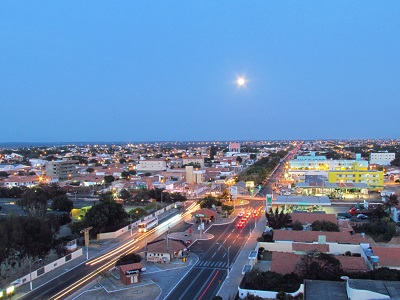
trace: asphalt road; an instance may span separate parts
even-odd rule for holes
[[[245,227],[241,229],[236,228],[236,222],[225,225],[214,225],[206,232],[212,234],[216,237],[211,240],[196,241],[190,248],[190,251],[196,253],[200,259],[192,269],[179,283],[165,299],[170,300],[205,300],[212,299],[216,294],[227,275],[228,267],[232,266],[237,256],[248,237],[252,228],[254,228],[254,219],[249,219]],[[228,263],[228,251],[229,253],[229,266]]]

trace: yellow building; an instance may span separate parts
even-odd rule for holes
[[[328,183],[364,183],[368,185],[372,190],[379,190],[383,189],[384,185],[384,171],[364,170],[360,170],[356,171],[328,171]]]

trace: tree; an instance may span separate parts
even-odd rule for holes
[[[122,158],[120,159],[119,160],[120,164],[125,164],[126,163],[126,159]]]
[[[46,212],[47,208],[47,202],[49,198],[47,194],[40,188],[33,188],[27,190],[22,194],[22,198],[16,203],[30,216],[36,218],[43,218]]]
[[[292,223],[292,230],[299,231],[303,230],[303,226],[301,222],[297,220],[296,221]]]
[[[253,153],[251,154],[250,155],[250,159],[254,160],[255,158],[256,160],[257,155]]]
[[[110,191],[109,190],[108,192],[101,194],[100,198],[100,202],[104,202],[106,201],[110,202],[114,202],[114,193]]]
[[[312,231],[319,231],[334,232],[338,232],[340,231],[338,225],[332,222],[324,220],[320,221],[321,220],[315,220],[311,225]]]
[[[121,178],[126,179],[130,178],[130,174],[129,171],[122,171],[121,174]]]
[[[139,254],[133,253],[132,253],[122,256],[117,260],[116,265],[117,266],[129,264],[136,263],[140,263],[142,259],[142,258]]]
[[[119,194],[119,198],[123,199],[124,200],[128,200],[131,196],[131,195],[128,190],[124,189],[122,189]]]
[[[51,208],[54,211],[62,211],[70,213],[74,205],[72,200],[69,200],[68,196],[64,195],[57,195],[59,196],[55,196],[52,201]]]
[[[223,212],[224,211],[227,212],[228,215],[232,214],[232,213],[234,209],[234,207],[230,205],[225,205],[223,204],[221,208]]]
[[[115,180],[114,176],[110,175],[106,175],[105,177],[104,175],[104,182],[107,184],[109,184],[113,182],[114,180],[115,182]]]
[[[169,194],[171,199],[171,202],[182,202],[187,200],[187,197],[178,192],[176,193],[171,193]]]
[[[10,175],[8,173],[4,171],[0,171],[0,177],[2,178],[6,178]]]
[[[249,272],[246,272],[243,282],[241,285],[242,288],[256,290],[277,291],[294,292],[298,290],[303,280],[298,275],[293,273],[284,275],[269,271],[263,272],[256,268],[252,268]]]
[[[113,201],[103,201],[91,207],[84,217],[84,222],[87,227],[92,226],[93,228],[90,234],[96,234],[109,231],[114,231],[120,228],[125,224],[128,219],[128,215],[122,205]]]
[[[268,221],[269,227],[273,228],[274,229],[278,229],[285,228],[290,226],[292,222],[291,216],[287,213],[284,213],[283,207],[279,213],[278,208],[277,206],[274,213],[272,209],[268,212],[266,212],[266,217]]]
[[[241,156],[237,156],[236,159],[236,161],[240,164],[241,164],[243,160]]]
[[[90,167],[86,169],[87,172],[91,174],[92,173],[95,171],[94,168]]]
[[[221,206],[222,204],[222,202],[216,198],[212,196],[207,196],[202,199],[201,199],[197,202],[199,203],[201,208],[209,208],[209,209],[213,207],[214,206]]]
[[[214,160],[214,158],[217,153],[217,147],[214,145],[213,144],[210,148],[210,159],[213,160]]]
[[[378,205],[372,210],[371,211],[369,215],[370,219],[370,220],[374,221],[378,221],[379,220],[386,217],[389,217],[389,214],[385,211],[385,207],[382,205]]]
[[[21,262],[21,260],[27,259],[30,261],[45,257],[52,248],[55,237],[55,232],[52,225],[46,220],[22,216],[11,216],[0,220],[0,232],[2,240],[0,244],[0,263],[7,262],[14,266],[16,262]]]
[[[391,208],[396,206],[400,203],[399,202],[398,198],[396,194],[393,194],[386,198],[385,205],[387,209],[390,217],[391,212]]]
[[[148,213],[146,209],[142,208],[135,208],[137,209],[133,209],[128,212],[129,216],[131,217],[131,221],[134,222],[142,218],[143,217],[148,215]],[[146,207],[147,209],[147,206]]]
[[[400,157],[398,157],[396,158],[389,163],[393,166],[400,167]]]
[[[224,190],[221,195],[218,196],[218,199],[228,201],[230,200],[231,196],[228,190]]]
[[[388,217],[379,220],[375,222],[364,223],[361,227],[362,232],[364,232],[369,235],[373,238],[375,242],[389,242],[393,237],[396,232],[396,224],[390,221],[392,220]]]
[[[339,280],[341,275],[343,275],[343,270],[342,270],[340,261],[332,255],[324,253],[316,252],[311,252],[307,255],[303,255],[302,257],[296,266],[296,273],[301,277],[305,279],[318,280],[330,280],[335,281]]]

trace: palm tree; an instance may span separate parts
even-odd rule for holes
[[[266,212],[266,217],[268,221],[270,227],[274,229],[278,229],[285,228],[290,226],[292,222],[291,216],[287,213],[284,213],[284,211],[283,206],[280,212],[278,211],[278,207],[277,207],[274,213],[272,209],[267,214]]]

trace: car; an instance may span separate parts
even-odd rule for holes
[[[242,211],[238,213],[238,217],[243,217],[244,213],[244,211]]]
[[[358,219],[368,219],[368,216],[367,216],[363,214],[359,214],[355,217]]]
[[[239,221],[236,225],[237,228],[243,228],[245,226],[245,222],[240,221],[240,223]]]

